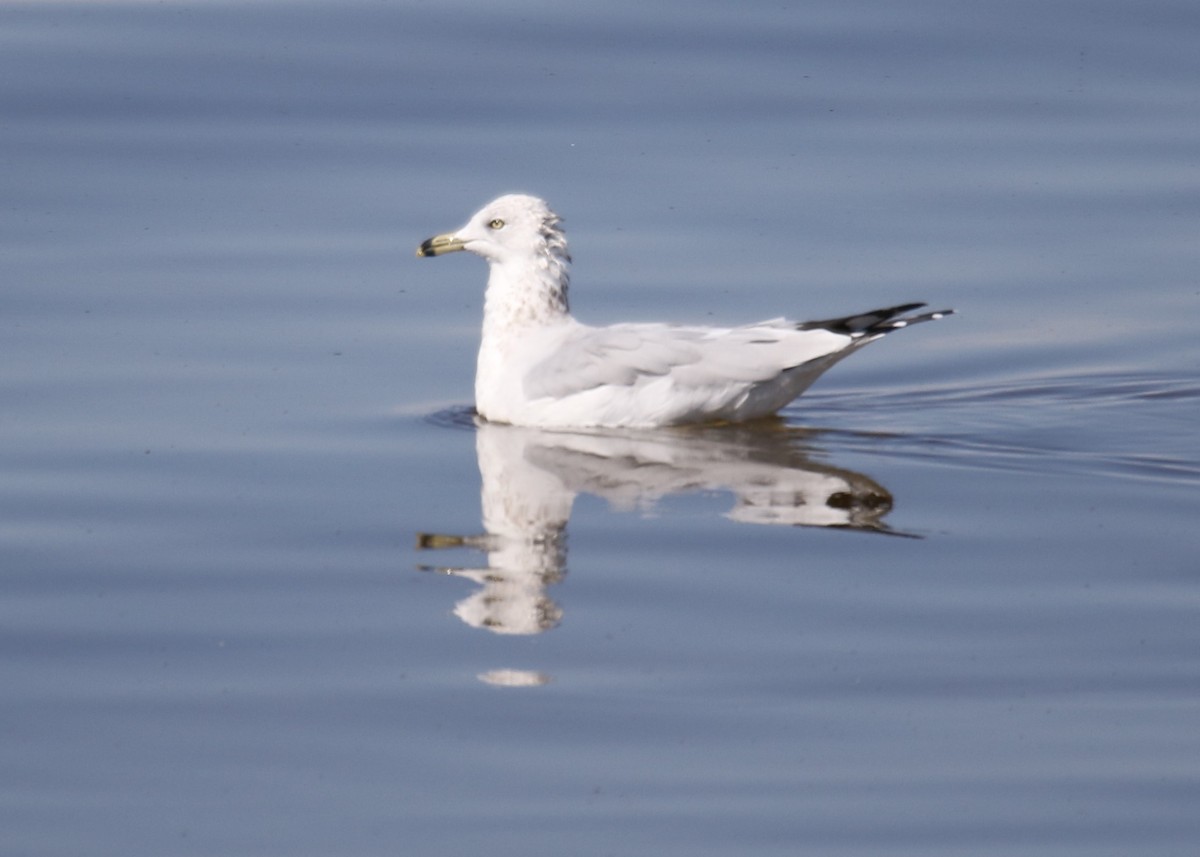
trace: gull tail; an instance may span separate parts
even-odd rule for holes
[[[798,330],[809,330],[822,329],[835,333],[858,338],[867,337],[874,338],[914,324],[940,319],[953,313],[952,308],[913,315],[908,314],[927,306],[920,302],[899,305],[849,316],[825,320],[803,322],[796,325]]]

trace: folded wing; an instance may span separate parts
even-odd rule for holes
[[[600,387],[631,387],[668,376],[673,384],[691,388],[727,388],[731,385],[749,385],[771,380],[787,370],[853,346],[854,337],[825,329],[798,330],[794,323],[779,319],[736,328],[697,328],[650,324],[628,324],[602,328],[578,327],[553,355],[534,367],[525,378],[525,393],[531,398],[560,398]]]

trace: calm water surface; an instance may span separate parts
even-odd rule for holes
[[[1192,855],[1200,837],[1200,582],[1195,521],[1200,510],[1200,283],[1200,12],[1189,2],[642,4],[268,3],[0,3],[0,729],[0,851],[7,855],[597,854]],[[485,267],[475,259],[416,260],[415,244],[511,189],[546,195],[566,218],[575,256],[574,310],[586,320],[750,321],[781,314],[820,318],[914,299],[959,309],[955,318],[898,334],[843,364],[773,423],[733,429],[552,433],[473,423],[469,403]]]

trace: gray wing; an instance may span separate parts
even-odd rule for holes
[[[780,319],[749,326],[733,328],[699,328],[652,324],[625,324],[602,328],[581,327],[572,332],[555,353],[532,368],[524,381],[526,394],[532,398],[549,397],[559,398],[603,386],[628,387],[667,375],[676,383],[691,388],[715,387],[766,381],[786,370],[836,352],[850,344],[850,337],[826,330],[798,331],[793,323]]]

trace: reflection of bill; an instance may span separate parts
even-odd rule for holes
[[[466,547],[486,552],[487,566],[436,568],[439,572],[469,578],[481,588],[455,606],[455,614],[467,624],[502,634],[537,634],[560,623],[563,613],[545,591],[566,574],[566,529],[575,497],[580,493],[596,494],[620,509],[648,508],[665,495],[702,491],[732,492],[736,502],[726,517],[744,523],[825,527],[890,532],[881,520],[892,507],[892,496],[870,477],[810,461],[806,449],[806,433],[773,421],[757,425],[646,431],[555,431],[482,423],[477,428],[477,452],[482,481],[482,536],[419,535],[418,546],[425,549]]]

